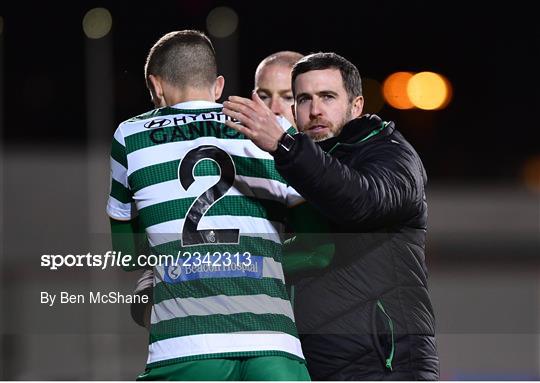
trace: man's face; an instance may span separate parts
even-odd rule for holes
[[[322,141],[335,136],[339,135],[344,125],[352,119],[360,115],[355,108],[353,117],[353,103],[350,102],[339,69],[326,69],[322,70],[315,70],[303,73],[297,76],[295,80],[295,87],[296,93],[295,108],[296,122],[299,131],[303,132],[309,136],[315,141]]]
[[[264,103],[271,109],[273,113],[284,117],[292,124],[294,124],[294,119],[291,108],[294,101],[291,88],[291,68],[285,65],[275,64],[265,65],[257,74],[255,86],[255,90]]]

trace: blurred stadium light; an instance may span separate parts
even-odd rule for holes
[[[389,105],[397,109],[412,109],[414,105],[409,98],[407,91],[407,84],[409,80],[413,75],[409,72],[396,72],[387,77],[383,84],[383,94],[386,101]]]
[[[82,23],[84,32],[87,37],[93,39],[99,39],[107,35],[110,31],[112,27],[112,17],[110,13],[107,9],[103,8],[93,8],[86,13],[83,19]]]
[[[442,76],[433,72],[421,72],[412,76],[408,81],[406,91],[411,102],[417,107],[424,110],[432,110],[444,108],[449,103],[451,95],[451,90],[449,82]]]
[[[208,32],[214,37],[221,38],[225,38],[230,36],[236,31],[238,24],[238,16],[236,12],[232,9],[228,7],[217,7],[210,12],[207,17],[206,22]]]
[[[523,165],[522,172],[522,176],[524,183],[528,189],[534,192],[540,192],[540,155],[536,155],[527,159]]]
[[[225,86],[221,100],[225,100],[228,96],[241,94],[239,85],[238,62],[239,53],[238,52],[238,32],[239,18],[237,13],[232,8],[226,7],[216,7],[208,13],[206,20],[206,24],[207,30],[212,39],[216,51],[218,70],[218,74],[225,76]]]
[[[451,100],[452,96],[452,87],[449,81],[442,75],[432,72],[427,71],[414,74],[410,72],[396,72],[387,77],[383,84],[383,94],[386,101],[389,105],[397,109],[408,109],[417,108],[425,110],[435,110],[445,108]]]

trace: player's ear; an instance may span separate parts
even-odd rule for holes
[[[220,75],[220,76],[217,77],[214,86],[214,92],[215,100],[218,100],[221,96],[222,92],[224,88],[224,81],[225,83],[224,77]]]
[[[148,77],[148,82],[147,82],[151,97],[153,103],[156,108],[163,106],[164,98],[164,93],[160,78],[151,74]]]
[[[356,118],[362,115],[363,108],[364,104],[364,100],[363,96],[358,96],[353,100],[352,105],[352,111],[351,109],[352,118]]]

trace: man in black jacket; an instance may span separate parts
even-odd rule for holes
[[[427,271],[424,252],[427,223],[427,205],[425,195],[426,174],[418,154],[396,129],[393,122],[385,122],[375,115],[362,115],[363,101],[360,76],[356,67],[344,58],[333,53],[317,53],[305,57],[293,67],[292,84],[295,101],[293,113],[300,133],[291,136],[280,131],[273,115],[255,94],[249,99],[231,97],[224,104],[224,113],[238,120],[241,124],[228,121],[227,125],[243,133],[262,149],[272,154],[279,172],[302,196],[324,216],[331,230],[335,245],[335,252],[330,264],[321,270],[305,272],[295,279],[295,315],[312,380],[439,380],[439,368],[435,339],[434,316],[427,285]]]

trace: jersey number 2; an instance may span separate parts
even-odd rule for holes
[[[189,187],[193,184],[195,180],[193,172],[197,164],[204,159],[209,159],[214,161],[220,168],[220,178],[218,182],[198,197],[193,203],[186,214],[182,231],[182,246],[189,246],[203,244],[237,244],[239,241],[239,229],[208,229],[198,230],[198,225],[201,219],[216,202],[230,189],[234,182],[236,170],[233,161],[229,154],[217,147],[212,145],[203,145],[189,151],[181,161],[178,172],[179,181],[186,192]]]

